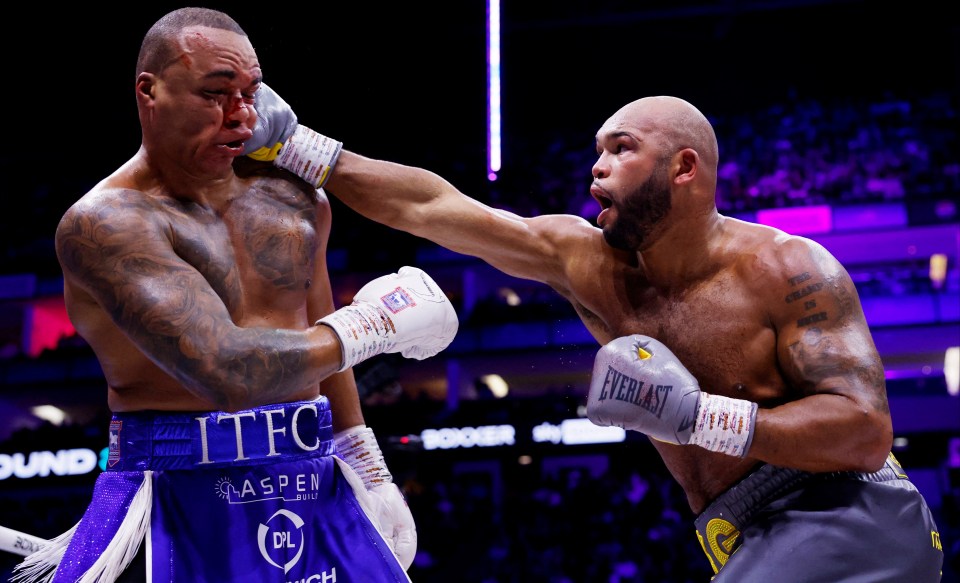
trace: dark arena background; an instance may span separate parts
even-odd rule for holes
[[[340,140],[353,152],[432,169],[475,198],[522,214],[573,213],[593,220],[599,210],[588,194],[596,129],[620,106],[644,95],[670,94],[688,99],[714,122],[721,146],[720,212],[817,239],[839,258],[854,279],[884,364],[896,435],[895,452],[936,513],[945,554],[943,581],[960,581],[960,397],[957,386],[960,333],[960,124],[960,28],[943,2],[681,0],[532,2],[501,0],[502,167],[491,182],[487,164],[487,3],[477,0],[440,3],[207,3],[234,16],[252,38],[268,82],[294,107],[302,123]],[[567,303],[547,287],[505,276],[484,264],[364,219],[335,200],[329,259],[338,303],[347,304],[361,283],[410,263],[428,270],[448,293],[460,316],[461,330],[450,348],[425,362],[380,355],[355,369],[367,417],[417,520],[420,547],[409,576],[417,583],[708,582],[712,571],[696,540],[687,502],[644,435],[592,431],[582,412],[596,345]],[[0,94],[5,145],[0,151],[0,239],[0,525],[48,539],[72,527],[86,507],[107,437],[106,388],[96,359],[66,318],[52,234],[67,206],[136,152],[140,138],[133,92],[135,60],[143,34],[158,17],[179,5],[156,2],[117,5],[25,3],[3,18],[5,87]],[[0,573],[6,581],[19,556],[0,553]]]

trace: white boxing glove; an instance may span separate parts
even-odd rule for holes
[[[252,137],[244,143],[244,153],[253,159],[272,162],[275,166],[291,171],[317,188],[321,188],[329,176],[340,154],[342,143],[322,135],[298,123],[297,117],[287,102],[265,84],[261,83],[254,100],[258,118]]]
[[[317,321],[317,325],[323,324],[332,328],[341,340],[342,358],[339,372],[373,356],[383,353],[400,353],[405,357],[421,360],[433,356],[447,347],[455,337],[459,325],[456,313],[445,294],[431,277],[419,268],[404,266],[396,273],[383,276],[366,284],[357,292],[352,303]]]
[[[369,488],[368,492],[379,506],[376,510],[380,520],[380,525],[385,539],[405,571],[412,565],[416,554],[418,540],[415,521],[405,499],[398,486],[393,482]]]
[[[417,547],[417,535],[415,522],[408,506],[398,486],[394,483],[372,430],[364,425],[361,425],[336,433],[334,437],[338,456],[352,468],[361,479],[368,492],[373,521],[379,524],[381,533],[405,570],[409,568],[415,556]]]

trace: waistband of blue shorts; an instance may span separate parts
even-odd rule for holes
[[[705,532],[706,526],[712,519],[721,518],[740,530],[749,522],[756,512],[773,500],[795,489],[812,480],[851,480],[871,482],[882,482],[909,478],[893,454],[889,454],[883,467],[879,471],[868,473],[847,471],[823,473],[814,473],[764,464],[722,494],[707,507],[695,520],[697,529],[701,533]]]
[[[329,456],[334,453],[332,418],[328,399],[321,397],[316,400],[290,402],[263,406],[230,413],[221,411],[205,412],[172,412],[154,411],[115,413],[110,423],[107,471],[133,471],[195,469],[266,464],[309,457]]]

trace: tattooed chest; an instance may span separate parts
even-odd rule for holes
[[[174,247],[178,254],[201,273],[233,313],[239,310],[273,305],[280,307],[289,302],[300,303],[310,286],[319,244],[314,224],[307,214],[297,213],[260,205],[259,212],[242,208],[232,209],[219,220],[200,223],[186,222],[177,226]]]

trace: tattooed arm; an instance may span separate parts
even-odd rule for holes
[[[792,237],[778,247],[771,286],[777,293],[770,297],[773,324],[777,334],[777,351],[779,368],[796,400],[774,408],[760,410],[750,456],[772,463],[812,471],[875,471],[881,467],[892,445],[892,423],[887,400],[883,367],[865,319],[855,286],[844,267],[819,244],[802,238]]]
[[[328,327],[312,327],[305,330],[236,326],[227,305],[239,305],[241,293],[235,258],[222,248],[223,235],[218,239],[206,233],[217,233],[216,225],[196,231],[197,244],[174,247],[172,240],[194,235],[171,227],[175,214],[161,202],[132,190],[108,189],[88,194],[66,212],[56,232],[56,251],[63,271],[71,318],[96,351],[112,386],[117,378],[129,385],[166,382],[131,361],[144,355],[184,389],[219,409],[231,410],[314,395],[318,381],[334,372],[340,364],[340,344]]]

